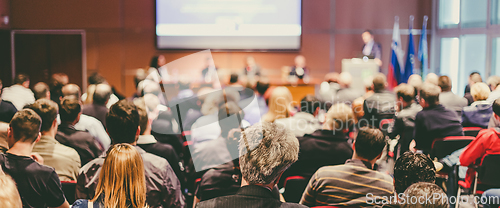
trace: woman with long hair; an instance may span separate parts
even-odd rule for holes
[[[269,100],[269,109],[267,113],[263,115],[262,120],[262,121],[273,122],[277,119],[286,118],[292,116],[292,105],[291,107],[292,101],[292,95],[288,88],[284,87],[276,87],[272,92],[270,97]]]
[[[116,144],[109,149],[100,173],[99,181],[97,186],[94,198],[91,200],[80,199],[75,202],[72,207],[77,208],[143,208],[147,207],[146,202],[146,186],[144,169],[144,165],[141,157],[138,151],[130,144]]]

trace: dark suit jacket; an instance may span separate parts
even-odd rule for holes
[[[106,129],[106,120],[105,122],[106,115],[108,111],[108,109],[105,105],[89,104],[88,104],[83,106],[82,113],[83,114],[94,117],[95,118],[99,120],[103,125]]]
[[[92,135],[85,131],[80,131],[75,129],[74,126],[63,123],[59,125],[57,135],[56,133],[55,139],[60,143],[76,150],[80,157],[82,167],[87,163],[101,155],[103,151],[102,147],[100,145]]]
[[[373,58],[377,58],[381,60],[382,59],[381,55],[382,57],[382,51],[381,44],[376,42],[374,42],[371,52],[369,55],[370,56],[375,57]],[[363,50],[366,44],[364,44],[362,50]]]
[[[249,185],[240,188],[236,194],[234,195],[219,197],[198,203],[196,207],[201,208],[233,207],[244,208],[275,208],[279,207],[286,208],[290,207],[291,208],[306,208],[306,206],[298,204],[292,203],[281,202],[278,198],[275,197],[271,191],[263,187],[254,185]]]

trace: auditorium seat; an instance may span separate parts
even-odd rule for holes
[[[464,135],[467,136],[471,136],[476,137],[478,135],[479,131],[483,130],[483,128],[479,127],[463,127]]]
[[[308,181],[305,177],[301,176],[290,176],[285,179],[284,183],[284,187],[285,191],[284,190],[283,196],[287,202],[298,203],[299,203],[303,193],[307,186],[308,182]]]
[[[76,189],[76,181],[61,181],[62,189],[67,201],[68,201],[69,204],[73,204],[76,199],[75,195]]]
[[[431,158],[436,158],[441,159],[457,150],[467,146],[467,145],[475,139],[475,137],[469,136],[450,136],[448,137],[435,139],[432,144],[430,154]]]
[[[481,194],[488,189],[493,188],[500,188],[500,178],[497,176],[500,172],[500,163],[497,162],[500,160],[500,154],[496,154],[492,155],[486,155],[483,160],[481,166],[475,166],[469,168],[473,168],[477,171],[471,185],[462,180],[458,180],[458,185],[457,198],[460,197],[462,189],[469,189],[469,193],[474,195]],[[456,176],[454,177],[458,178],[458,170],[456,170]],[[459,165],[454,168],[458,169]]]

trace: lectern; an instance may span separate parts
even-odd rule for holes
[[[364,92],[365,90],[364,79],[375,76],[379,71],[379,67],[373,59],[365,59],[354,58],[350,59],[342,59],[342,72],[349,72],[352,76],[352,81],[351,88],[352,88],[358,91]]]

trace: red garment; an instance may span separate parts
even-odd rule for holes
[[[500,133],[494,128],[489,129],[481,130],[477,136],[466,148],[460,156],[460,162],[461,166],[481,165],[483,160],[486,155],[496,154],[500,154],[500,137],[499,139]],[[467,184],[470,185],[473,178],[475,171],[470,168],[467,172],[466,179]]]

